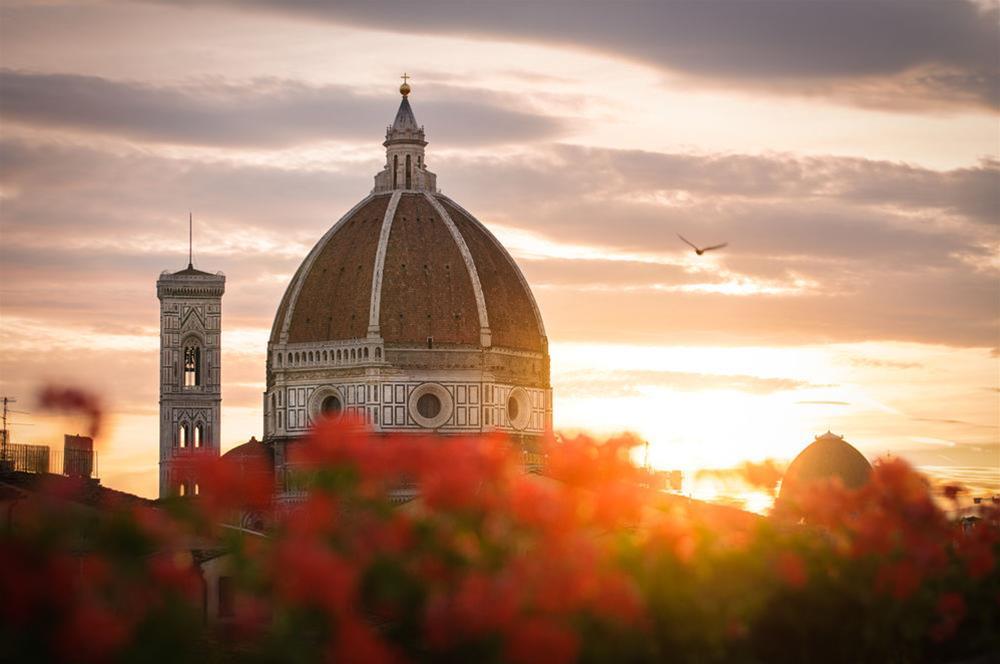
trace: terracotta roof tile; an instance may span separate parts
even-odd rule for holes
[[[484,293],[494,346],[542,352],[544,346],[531,296],[522,284],[518,268],[493,239],[481,230],[447,199],[441,196],[440,201],[460,231],[473,257]]]
[[[389,196],[380,196],[373,199],[354,214],[330,239],[314,261],[303,283],[291,313],[288,342],[292,343],[313,342],[366,337],[367,331],[373,265],[382,221]]]
[[[432,336],[435,345],[480,345],[480,321],[473,286],[464,260],[453,235],[423,193],[403,191],[396,210],[386,248],[379,313],[380,332],[386,343],[398,345],[422,345]],[[349,217],[324,245],[305,274],[305,261],[290,284],[277,312],[270,341],[277,342],[286,316],[291,315],[287,342],[302,343],[366,338],[369,322],[373,271],[383,217],[391,196],[387,194],[375,197]],[[482,226],[470,219],[445,197],[438,197],[469,249],[482,288],[494,346],[540,352],[546,351],[542,329],[530,294],[513,260]],[[293,303],[293,291],[300,278],[303,284]]]
[[[468,272],[455,242],[444,223],[422,194],[403,194],[399,203],[388,243],[384,268],[380,306],[381,333],[386,342],[407,345],[423,345],[428,337],[433,337],[435,344],[479,345],[479,323],[475,297]]]

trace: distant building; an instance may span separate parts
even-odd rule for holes
[[[102,486],[99,480],[65,476],[46,472],[7,471],[0,473],[0,529],[8,530],[24,526],[34,527],[39,512],[32,510],[30,505],[55,499],[82,506],[96,513],[103,513],[118,507],[153,507],[153,501],[131,494]]]
[[[810,483],[838,478],[846,488],[856,489],[867,483],[872,469],[871,464],[859,451],[839,436],[829,431],[815,438],[790,464],[783,477],[778,501],[789,499],[797,494]]]
[[[94,460],[93,437],[65,434],[64,439],[63,462],[63,474],[71,477],[90,478],[94,472]]]

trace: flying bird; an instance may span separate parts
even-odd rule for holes
[[[725,243],[709,246],[702,248],[697,246],[679,234],[678,233],[678,237],[684,242],[693,248],[698,256],[702,256],[705,252],[723,248],[729,244]]]

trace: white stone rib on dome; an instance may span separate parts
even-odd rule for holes
[[[485,225],[463,207],[452,199],[442,194],[437,194],[437,197],[445,200],[461,212],[488,238],[511,265],[530,301],[538,327],[538,331],[543,339],[547,338],[542,317],[534,295],[523,274],[512,257],[503,245],[489,230]]]
[[[354,214],[375,197],[373,192],[359,202],[340,218],[337,223],[332,226],[314,246],[303,262],[293,278],[293,282],[289,290],[290,296],[288,305],[285,311],[279,338],[279,343],[287,343],[288,337],[288,330],[292,320],[295,306],[304,280],[309,274],[313,263],[318,255],[323,251],[329,241],[336,233]]]
[[[403,190],[396,190],[392,195],[381,224],[379,241],[373,271],[370,305],[368,336],[377,338],[380,334],[380,306],[382,283],[386,254],[393,221]]]
[[[467,244],[448,213],[436,198],[428,192],[424,192],[424,196],[439,215],[449,231],[459,250],[467,269],[472,285],[475,296],[480,325],[480,345],[488,348],[491,344],[491,335],[484,295],[477,268]]]

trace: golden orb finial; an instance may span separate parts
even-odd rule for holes
[[[400,92],[405,98],[410,93],[411,89],[407,81],[410,77],[409,75],[405,73],[399,78],[403,78],[403,83],[400,87]]]

